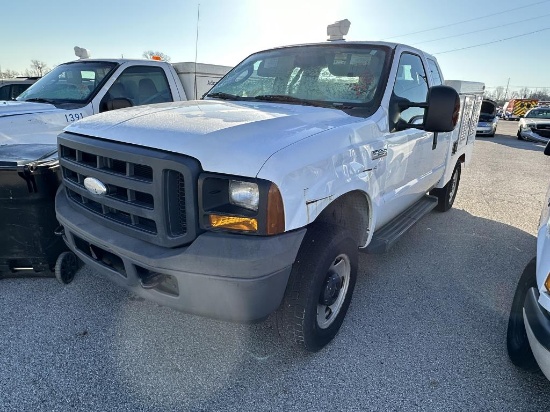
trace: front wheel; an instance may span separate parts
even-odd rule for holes
[[[459,161],[456,165],[450,180],[443,188],[439,188],[433,189],[430,193],[438,198],[438,204],[435,209],[441,212],[445,212],[452,208],[455,200],[459,185],[461,173],[461,164]]]
[[[513,364],[527,371],[535,371],[539,369],[531,349],[526,332],[523,314],[523,310],[525,297],[529,289],[537,286],[536,281],[536,258],[533,258],[525,268],[519,281],[515,292],[510,312],[507,333],[507,348],[509,357]]]
[[[278,331],[283,339],[308,351],[317,352],[331,341],[340,329],[350,303],[357,276],[358,248],[357,243],[349,231],[342,227],[321,223],[314,223],[308,230],[294,263],[283,301],[276,314]]]
[[[519,129],[518,128],[517,136],[518,140],[524,140],[524,139],[521,135],[521,133]]]

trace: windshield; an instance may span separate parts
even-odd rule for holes
[[[359,46],[355,45],[345,46],[340,45],[306,46],[292,47],[258,53],[249,57],[237,66],[208,93],[207,97],[237,100],[255,100],[278,101],[300,104],[310,104],[334,107],[357,107],[374,105],[383,92],[384,67],[388,54],[386,48],[372,45]]]
[[[528,112],[525,117],[528,118],[548,119],[550,119],[550,109],[535,109]]]
[[[23,101],[39,101],[55,103],[63,103],[67,102],[76,103],[82,103],[87,101],[91,95],[93,95],[102,83],[118,64],[111,62],[96,62],[90,61],[84,62],[70,63],[59,65],[24,92],[18,96],[16,100]]]

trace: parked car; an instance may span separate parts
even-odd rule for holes
[[[495,135],[498,121],[497,112],[497,103],[491,100],[484,99],[481,106],[481,110],[476,130],[476,135],[486,135],[490,137],[494,137]]]
[[[524,118],[520,119],[518,129],[517,136],[519,140],[528,140],[545,143],[549,141],[550,137],[550,108],[537,107],[527,112]]]
[[[0,101],[4,101],[13,100],[17,97],[39,79],[39,77],[18,77],[16,78],[4,79],[0,79]]]
[[[550,380],[550,188],[549,186],[540,220],[537,241],[537,255],[527,265],[519,281],[514,297],[510,313],[507,334],[507,346],[510,359],[517,366],[527,370],[536,370],[540,368],[546,377]],[[550,156],[550,141],[546,147],[544,153]]]

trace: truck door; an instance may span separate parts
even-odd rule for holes
[[[430,153],[426,152],[427,158],[424,159],[425,165],[430,167],[428,171],[430,175],[425,177],[429,189],[438,182],[444,174],[447,163],[447,156],[449,151],[452,150],[451,137],[452,139],[452,133],[448,133],[438,133],[436,140],[432,144],[432,149]],[[434,60],[427,58],[427,67],[431,75],[431,86],[443,85],[443,81],[441,73],[437,64]],[[477,118],[476,120],[475,126],[477,126]]]
[[[425,164],[425,159],[431,155],[433,138],[433,134],[416,128],[403,128],[403,126],[422,123],[423,119],[424,109],[416,108],[400,109],[398,104],[405,99],[412,102],[421,103],[426,102],[428,90],[427,76],[420,56],[409,52],[403,52],[398,63],[397,73],[389,105],[389,131],[385,138],[387,147],[387,169],[384,184],[384,207],[383,216],[379,216],[379,224],[385,224],[390,217],[394,216],[415,202],[430,188],[424,179],[431,168],[431,164]]]
[[[134,106],[174,101],[169,81],[163,68],[158,66],[142,65],[126,67],[122,72],[117,75],[115,74],[106,87],[98,94],[94,100],[94,113],[98,113],[107,111],[107,101],[114,99],[127,99]]]

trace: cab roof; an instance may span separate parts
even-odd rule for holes
[[[281,46],[263,50],[258,52],[264,52],[266,51],[280,49],[296,47],[313,46],[320,46],[343,45],[357,45],[374,46],[387,47],[393,50],[400,46],[404,47],[434,60],[438,60],[434,56],[422,50],[406,44],[400,43],[389,42],[379,41],[358,41],[339,40],[335,41],[329,41],[314,43],[309,43],[290,45]]]

